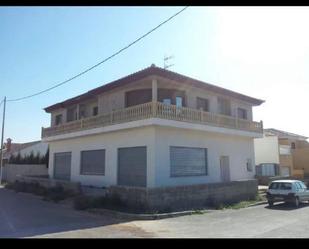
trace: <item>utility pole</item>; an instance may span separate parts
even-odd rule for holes
[[[6,97],[4,97],[4,103],[3,112],[2,129],[1,144],[0,161],[0,185],[2,184],[2,180],[3,164],[3,147],[4,133],[5,119],[6,103]]]
[[[171,56],[166,57],[168,56],[164,56],[164,69],[166,69],[174,65],[175,64],[169,64],[168,66],[167,61],[173,58],[175,57],[173,55]]]

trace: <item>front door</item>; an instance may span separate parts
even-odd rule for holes
[[[221,178],[222,182],[229,182],[230,180],[230,174],[229,161],[229,157],[227,156],[221,156],[220,158],[220,162]]]

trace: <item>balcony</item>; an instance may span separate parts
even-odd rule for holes
[[[263,127],[262,122],[255,122],[218,114],[203,111],[184,107],[177,107],[174,105],[167,105],[160,102],[150,102],[143,104],[118,110],[105,114],[87,118],[70,122],[57,126],[46,128],[42,128],[42,138],[44,138],[73,132],[101,127],[133,121],[154,118],[158,118],[198,124],[201,124],[227,128],[247,131],[259,133],[263,133]]]

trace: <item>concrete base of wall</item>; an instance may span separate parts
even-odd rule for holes
[[[230,204],[245,200],[250,200],[256,197],[258,190],[258,184],[257,180],[246,180],[244,181],[236,181],[225,183],[217,183],[181,186],[157,188],[143,188],[119,186],[112,186],[107,189],[107,194],[115,198],[119,199],[129,207],[139,209],[151,211],[152,210],[158,210],[167,212],[172,211],[190,209],[211,206],[217,206],[220,204]]]

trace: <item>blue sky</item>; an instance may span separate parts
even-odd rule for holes
[[[258,98],[266,100],[265,104],[254,108],[254,117],[255,121],[264,120],[264,127],[272,127],[309,136],[309,119],[305,111],[309,90],[309,35],[307,31],[309,20],[309,8],[305,7],[191,7],[144,39],[116,57],[92,71],[69,83],[47,93],[24,101],[8,103],[5,136],[13,138],[13,142],[25,142],[40,139],[41,127],[49,127],[50,117],[42,108],[74,96],[149,66],[153,63],[162,67],[164,55],[172,55],[176,57],[170,62],[175,64],[170,70]],[[45,89],[74,75],[105,58],[134,40],[182,8],[176,7],[0,7],[0,97],[17,98]]]

